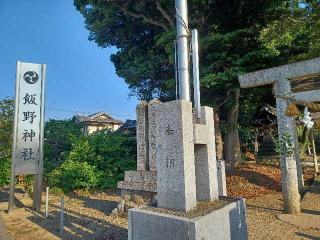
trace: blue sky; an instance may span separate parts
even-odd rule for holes
[[[61,119],[73,116],[75,111],[86,113],[91,113],[103,111],[123,120],[128,119],[135,119],[135,107],[138,102],[136,98],[128,97],[129,90],[123,79],[116,76],[115,70],[108,57],[117,50],[111,48],[101,49],[95,43],[88,40],[89,33],[84,24],[84,17],[74,8],[72,0],[0,0],[0,99],[14,96],[16,63],[17,60],[28,62],[47,64],[46,109],[46,118],[54,118]]]

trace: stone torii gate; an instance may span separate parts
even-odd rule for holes
[[[286,115],[287,108],[290,102],[287,97],[289,97],[298,101],[311,102],[316,102],[320,101],[320,90],[314,90],[301,92],[298,86],[296,92],[292,91],[293,87],[292,85],[302,83],[308,85],[308,89],[315,89],[319,87],[320,65],[320,58],[314,59],[273,68],[258,71],[239,76],[240,86],[243,88],[247,88],[273,84],[275,85],[275,93],[277,108],[278,129],[279,139],[280,139],[288,132],[290,135],[291,141],[294,145],[295,149],[295,154],[291,156],[285,154],[281,154],[280,166],[281,168],[282,192],[284,204],[284,211],[287,213],[298,213],[301,211],[300,206],[300,199],[299,188],[303,190],[303,177],[299,154],[299,150],[296,129],[296,122],[294,118]]]

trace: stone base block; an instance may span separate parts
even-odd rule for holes
[[[118,182],[118,188],[123,189],[141,191],[151,192],[155,192],[157,191],[156,172],[148,171],[128,171],[126,172],[125,173],[125,181],[122,181]]]
[[[142,182],[132,182],[120,181],[122,182],[118,182],[118,188],[123,189],[134,190],[141,191],[156,192],[156,183]]]
[[[157,173],[154,171],[126,171],[125,174],[125,178],[124,180],[128,182],[156,182],[157,180]]]
[[[157,177],[157,173],[153,171],[126,171],[125,174],[125,181],[122,181],[118,182],[118,188],[121,189],[121,194],[123,197],[131,199],[132,196],[137,195],[143,198],[147,203],[151,203],[153,200],[157,190],[157,184],[156,179]]]
[[[147,205],[148,204],[155,204],[156,199],[155,201],[156,192],[152,192],[137,190],[135,190],[121,189],[121,195],[123,198],[124,199],[128,201],[134,201],[134,197],[137,196],[141,197]]]
[[[246,219],[246,214],[245,199],[237,199],[232,201],[220,208],[213,210],[207,214],[195,217],[179,216],[176,214],[164,211],[153,211],[149,208],[143,207],[129,210],[129,214],[128,219],[129,223],[128,238],[130,240],[209,240],[244,240],[248,239]]]

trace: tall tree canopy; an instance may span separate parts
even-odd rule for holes
[[[319,0],[308,0],[304,1],[292,0],[189,0],[189,29],[197,28],[200,36],[200,71],[202,98],[203,103],[210,105],[220,110],[220,117],[228,123],[229,129],[225,139],[237,139],[237,125],[239,109],[239,101],[246,103],[241,105],[240,110],[247,112],[239,115],[239,121],[248,125],[248,115],[259,105],[263,102],[272,103],[271,88],[243,91],[239,92],[239,85],[237,76],[242,73],[270,67],[314,56],[319,52]],[[118,75],[123,78],[129,86],[131,93],[141,99],[149,100],[155,97],[165,100],[173,99],[175,95],[174,64],[175,26],[175,10],[174,1],[164,0],[149,1],[145,0],[74,0],[75,7],[85,16],[86,25],[90,32],[89,39],[94,41],[101,47],[117,46],[118,52],[110,57],[114,64]],[[236,145],[232,144],[227,148],[234,149]],[[248,99],[253,99],[252,103],[248,104]],[[230,158],[236,154],[231,152]]]
[[[3,99],[0,99],[0,187],[7,185],[10,181],[10,160],[12,149],[13,126],[14,110],[14,100],[7,98]]]
[[[12,149],[12,142],[13,128],[14,108],[14,100],[6,98],[7,99],[0,99],[0,159],[3,158],[10,158]]]
[[[126,80],[132,92],[142,99],[150,99],[154,97],[165,99],[172,98],[175,89],[174,70],[175,15],[174,1],[163,0],[151,1],[91,0],[75,0],[75,6],[85,17],[87,27],[90,31],[89,39],[94,41],[101,47],[115,46],[120,50],[111,57],[118,75]],[[201,73],[203,90],[212,94],[212,89],[219,93],[221,88],[226,89],[232,89],[238,85],[236,77],[239,72],[245,72],[269,66],[272,62],[268,52],[260,43],[258,36],[262,27],[277,16],[283,9],[275,7],[281,4],[285,4],[283,0],[262,0],[236,1],[232,0],[222,1],[189,0],[189,29],[198,28],[201,39]],[[215,99],[210,99],[211,103]]]

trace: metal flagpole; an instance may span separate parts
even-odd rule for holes
[[[200,88],[199,69],[199,62],[198,43],[198,32],[195,28],[193,31],[192,29],[192,53],[193,73],[193,77],[194,97],[194,105],[196,116],[199,120],[201,117],[201,109]]]
[[[176,88],[176,100],[180,99],[179,98],[179,85],[178,70],[178,65],[177,50],[177,43],[176,40],[174,44],[175,52],[175,72]]]
[[[179,92],[180,99],[190,101],[190,95],[189,72],[189,60],[188,37],[189,33],[188,28],[188,17],[187,0],[176,0],[176,13],[177,35],[177,47],[178,57],[177,55],[178,66]]]

